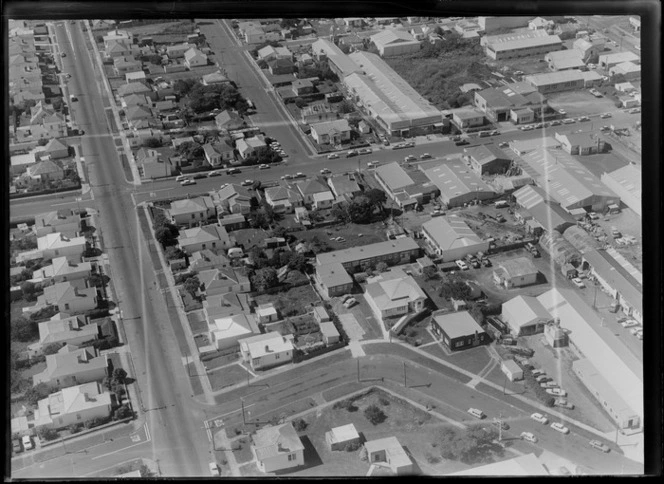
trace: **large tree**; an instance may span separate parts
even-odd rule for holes
[[[173,236],[171,230],[167,227],[159,227],[155,232],[155,237],[160,244],[164,247],[174,245],[177,241]]]
[[[39,330],[38,323],[34,320],[25,318],[21,316],[11,317],[11,339],[21,342],[28,342],[39,338]]]
[[[349,204],[347,209],[351,222],[359,224],[365,224],[370,222],[372,217],[374,207],[368,198],[358,194]]]
[[[378,188],[373,188],[364,192],[364,196],[368,199],[373,206],[382,210],[383,204],[387,201],[387,197],[384,191]]]
[[[193,276],[191,277],[190,277],[186,280],[185,281],[183,285],[184,289],[193,296],[196,292],[200,288],[201,284],[197,276]]]
[[[256,271],[251,279],[254,286],[257,290],[262,291],[275,287],[279,284],[277,272],[274,268],[270,267],[264,267]]]

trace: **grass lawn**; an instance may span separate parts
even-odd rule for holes
[[[242,246],[246,252],[254,246],[261,245],[263,240],[266,236],[266,232],[260,229],[241,229],[239,230],[233,231],[233,235],[236,239],[238,245]]]
[[[292,233],[299,240],[310,242],[315,236],[325,245],[329,246],[331,250],[338,250],[347,248],[361,246],[381,242],[386,240],[385,229],[381,221],[365,225],[347,224]],[[342,237],[345,238],[345,242],[338,242],[330,238]]]
[[[419,463],[425,459],[426,453],[433,450],[430,445],[440,428],[440,423],[429,414],[413,407],[406,402],[378,389],[374,389],[353,401],[358,410],[352,412],[342,409],[329,408],[305,417],[308,426],[304,432],[317,452],[321,462],[318,466],[310,467],[291,473],[295,476],[321,476],[328,475],[365,476],[369,468],[369,464],[359,459],[359,452],[331,451],[325,440],[325,433],[334,427],[352,423],[364,441],[393,436],[397,437],[401,443]],[[364,409],[370,405],[377,405],[387,416],[386,420],[376,425],[371,424],[364,415]],[[443,469],[428,469],[426,473],[442,473]]]
[[[189,322],[192,332],[194,335],[208,331],[208,327],[203,311],[195,311],[187,314],[187,318]]]
[[[293,415],[313,408],[316,404],[312,398],[304,398],[262,414],[246,413],[247,426],[243,424],[241,414],[235,414],[225,419],[225,430],[228,437],[233,438],[239,435],[236,430],[243,431],[248,434],[253,433],[259,428],[269,423],[274,424],[286,419]]]
[[[272,302],[278,300],[282,306],[279,308],[283,316],[288,315],[295,315],[304,314],[311,310],[311,305],[316,305],[320,303],[319,297],[310,285],[305,285],[292,288],[287,291],[272,295],[266,294],[254,297],[257,305]]]
[[[452,308],[452,303],[439,295],[441,284],[446,281],[446,277],[439,274],[436,279],[428,279],[413,272],[413,277],[420,287],[426,294],[434,305],[436,309]]]
[[[216,357],[209,360],[205,361],[205,365],[210,369],[215,369],[228,364],[238,361],[240,356],[239,351],[229,354],[224,354]]]
[[[247,381],[247,375],[250,375],[243,367],[238,364],[224,367],[210,372],[208,376],[212,389],[216,391],[228,386]]]
[[[240,471],[242,476],[247,477],[261,477],[265,478],[266,474],[260,471],[255,463],[251,463],[240,467]]]
[[[251,444],[249,437],[243,437],[239,439],[232,442],[233,454],[238,464],[242,464],[250,461],[254,458],[251,448],[250,444]]]
[[[465,350],[449,355],[438,345],[431,345],[421,349],[424,351],[432,355],[447,361],[466,370],[476,374],[480,372],[490,361],[490,357],[487,350],[482,346]]]

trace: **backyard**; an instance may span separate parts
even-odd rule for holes
[[[304,314],[310,311],[312,307],[320,303],[320,298],[309,284],[291,288],[287,291],[276,294],[264,294],[256,296],[254,299],[257,305],[269,303],[274,303],[279,312],[281,317],[293,316],[297,315]]]
[[[371,224],[362,225],[350,223],[346,224],[291,233],[298,239],[305,242],[314,242],[319,241],[320,245],[325,247],[329,247],[329,250],[337,250],[366,245],[384,241],[386,240],[385,232],[386,228],[382,222],[375,222]],[[337,241],[336,237],[342,237],[345,241]]]

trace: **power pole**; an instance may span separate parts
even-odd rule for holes
[[[357,381],[360,382],[360,363],[359,358],[355,361],[357,361]]]
[[[243,420],[243,424],[246,425],[246,418],[245,413],[244,402],[243,398],[241,398],[242,412]]]
[[[404,387],[408,388],[407,387],[406,372],[406,368],[405,361],[403,363],[403,369],[404,383]]]

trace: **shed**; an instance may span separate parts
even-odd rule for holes
[[[507,377],[511,381],[523,380],[523,370],[519,366],[514,360],[504,360],[501,364],[501,370]]]
[[[332,451],[339,450],[345,450],[346,446],[350,444],[354,444],[359,445],[361,442],[361,438],[353,424],[349,424],[334,428],[325,433],[325,438]]]
[[[320,331],[323,337],[323,340],[327,346],[328,345],[338,343],[340,339],[340,335],[333,322],[330,321],[326,322],[320,323]]]

